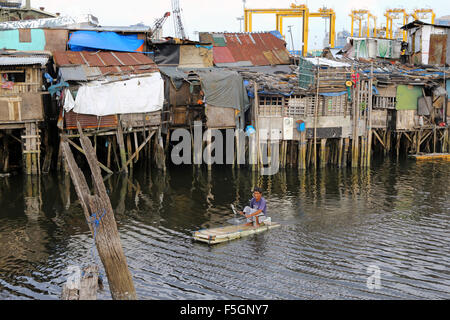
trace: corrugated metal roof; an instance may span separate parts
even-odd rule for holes
[[[60,70],[62,78],[66,81],[87,81],[87,76],[82,66],[80,65],[73,65],[75,66],[71,66],[61,67]]]
[[[4,55],[0,55],[0,65],[6,66],[5,65],[11,66],[18,65],[35,65],[40,64],[41,66],[45,66],[50,58],[47,56],[20,56]]]
[[[97,79],[102,76],[123,75],[150,73],[160,71],[153,60],[141,53],[111,52],[92,52],[84,51],[78,52],[67,51],[63,52],[53,52],[55,64],[62,69],[65,69],[66,67],[81,66],[87,80]],[[80,79],[64,79],[67,80],[76,80],[83,81],[81,75],[78,75]],[[70,73],[70,76],[75,77],[74,73]],[[81,72],[81,69],[76,70]]]
[[[78,121],[83,129],[92,128],[113,128],[118,126],[118,120],[117,115],[113,115],[103,116],[98,117],[94,115],[80,114],[79,114],[72,111],[65,113],[64,117],[66,125],[66,129],[77,129],[77,123]]]
[[[214,55],[214,61],[217,65],[243,63],[255,66],[277,65],[290,63],[289,54],[286,48],[285,42],[268,32],[269,33],[202,33],[201,40],[212,39],[214,47],[213,51]]]

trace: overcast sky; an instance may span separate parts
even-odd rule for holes
[[[45,11],[58,12],[64,15],[77,15],[89,13],[97,17],[101,25],[108,26],[130,25],[140,23],[152,26],[156,19],[163,16],[166,11],[171,11],[171,0],[165,0],[69,0],[31,0],[31,4],[34,8],[45,7]],[[323,6],[334,9],[336,13],[336,31],[350,30],[351,18],[348,16],[352,9],[368,9],[378,17],[377,26],[385,25],[384,11],[388,8],[404,8],[409,11],[418,8],[432,8],[438,17],[450,14],[450,0],[444,0],[353,0],[346,1],[338,0],[295,1],[291,0],[246,0],[246,8],[288,8],[291,3],[307,4],[311,12],[315,12]],[[243,0],[179,0],[182,11],[183,23],[189,37],[194,40],[198,40],[197,32],[213,31],[218,32],[226,31],[231,32],[240,32],[240,23],[236,18],[243,15]],[[309,30],[310,28],[309,44],[310,48],[321,48],[325,32],[325,20],[318,18],[310,19]],[[275,29],[275,15],[254,15],[253,22],[253,31],[269,31]],[[294,49],[300,49],[295,44],[301,40],[301,19],[284,19],[284,32],[290,49],[291,45],[290,37],[287,31],[287,26],[291,24],[294,39]],[[169,18],[164,26],[163,31],[165,36],[174,36],[174,30],[173,19]]]

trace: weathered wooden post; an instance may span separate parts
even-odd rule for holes
[[[128,173],[128,169],[126,163],[127,162],[125,146],[123,132],[120,121],[119,122],[117,128],[116,136],[117,138],[117,142],[119,146],[121,162],[121,167],[122,165],[121,171],[125,172],[123,173]]]
[[[78,122],[78,125],[81,144],[84,150],[92,175],[92,180],[94,188],[94,194],[92,195],[88,186],[84,175],[76,163],[65,137],[61,144],[63,149],[64,157],[67,163],[69,171],[86,218],[89,223],[89,227],[94,238],[97,249],[101,260],[104,266],[110,287],[111,294],[114,300],[133,300],[137,299],[136,293],[132,279],[121,244],[119,234],[114,216],[113,210],[102,178],[100,169],[96,155],[89,138],[84,135]]]
[[[342,167],[343,155],[343,151],[344,139],[342,138],[339,139],[338,153],[337,164],[340,169]]]
[[[370,167],[371,163],[372,138],[372,119],[373,97],[373,61],[371,64],[370,78],[369,85],[369,91],[368,112],[368,132],[367,139],[368,137],[367,146],[367,150],[366,154],[367,160],[367,167]]]
[[[320,67],[318,62],[317,69],[317,86],[315,100],[314,121],[314,132],[313,143],[314,151],[313,149],[314,155],[313,153],[314,168],[317,168],[317,148],[316,144],[317,138],[317,132],[318,110],[320,106],[319,99],[320,78]]]
[[[320,159],[320,168],[324,168],[325,167],[327,163],[326,154],[326,149],[327,139],[321,139]]]
[[[299,162],[298,160],[299,169],[303,170],[306,169],[306,150],[307,146],[306,135],[306,130],[305,130],[300,133],[299,150]]]

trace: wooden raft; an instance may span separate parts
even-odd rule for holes
[[[253,234],[260,233],[266,231],[270,229],[277,228],[281,226],[279,223],[272,222],[271,225],[262,225],[256,228],[252,226],[246,226],[245,224],[222,227],[207,229],[200,230],[195,232],[193,236],[194,240],[211,244],[216,244],[245,237]]]
[[[420,154],[410,155],[410,157],[415,159],[418,160],[433,160],[437,159],[450,160],[450,154],[448,153],[431,153],[429,154]]]

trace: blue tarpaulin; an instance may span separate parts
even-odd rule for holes
[[[275,31],[270,31],[271,34],[280,39],[284,41],[284,37],[282,35],[278,30],[273,30]]]
[[[68,43],[69,47],[73,51],[107,50],[127,52],[143,52],[142,47],[144,43],[144,40],[139,40],[136,35],[132,36],[128,36],[120,35],[114,32],[81,31],[73,32]]]
[[[332,97],[339,96],[347,94],[347,91],[343,91],[341,92],[325,93],[320,93],[321,97],[322,96]]]

